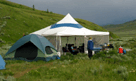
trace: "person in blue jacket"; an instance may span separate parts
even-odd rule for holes
[[[90,37],[87,45],[88,53],[88,57],[91,58],[92,56],[92,52],[94,45],[93,40],[92,42],[92,37]]]

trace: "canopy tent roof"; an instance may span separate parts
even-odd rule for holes
[[[81,36],[96,35],[109,35],[109,32],[102,32],[98,31],[90,30],[82,26],[76,21],[75,20],[72,16],[68,13],[63,19],[59,21],[55,24],[42,29],[34,32],[30,34],[38,34],[44,36]]]

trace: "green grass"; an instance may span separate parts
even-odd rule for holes
[[[136,36],[135,33],[136,35],[136,20],[132,20],[134,21],[130,21],[122,24],[112,25],[107,25],[102,27],[112,32],[121,37],[131,37],[129,36],[134,37]]]
[[[1,28],[0,33],[0,41],[3,41],[1,42],[0,42],[0,46],[4,45],[5,43],[8,44],[14,43],[23,36],[23,32],[24,33],[28,34],[41,29],[43,28],[51,25],[54,24],[60,20],[65,16],[63,15],[54,13],[45,11],[37,10],[35,9],[34,11],[32,8],[19,4],[18,4],[4,0],[0,0],[0,30]],[[89,29],[100,31],[107,31],[107,30],[98,25],[88,21],[82,19],[76,18],[74,19],[76,20],[83,26]]]
[[[6,61],[7,65],[6,66],[6,70],[2,70],[1,72],[2,72],[4,76],[11,76],[17,77],[15,81],[46,81],[44,80],[53,81],[62,81],[66,80],[71,81],[81,81],[85,80],[86,81],[90,80],[97,81],[119,81],[135,81],[136,79],[136,74],[135,72],[136,68],[135,64],[136,58],[136,51],[133,55],[130,53],[128,53],[125,55],[111,54],[116,52],[112,51],[110,51],[110,52],[106,54],[101,52],[101,55],[99,54],[95,54],[98,56],[97,59],[95,55],[94,56],[92,56],[96,58],[89,59],[88,60],[88,56],[84,54],[79,54],[76,56],[74,56],[68,53],[67,54],[66,56],[62,56],[60,60],[56,60],[48,62],[41,61],[35,62],[16,61]],[[25,74],[19,77],[16,76],[18,75],[17,74],[25,72]],[[111,58],[107,58],[107,57],[109,54]],[[102,56],[103,53],[104,56]],[[27,69],[32,69],[30,70]]]

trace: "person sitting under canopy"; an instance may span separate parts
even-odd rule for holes
[[[73,54],[77,54],[78,52],[78,51],[75,47],[74,49],[74,44],[72,44],[71,49]]]

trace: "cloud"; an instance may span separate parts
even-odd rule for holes
[[[49,11],[53,11],[52,12],[61,14],[66,15],[68,13],[70,13],[74,18],[78,18],[87,20],[95,23],[101,25],[109,24],[113,24],[124,23],[124,22],[136,19],[136,4],[135,6],[136,0],[9,0],[11,1],[22,4],[32,7],[33,3],[34,4],[36,9],[45,10],[49,9]]]

